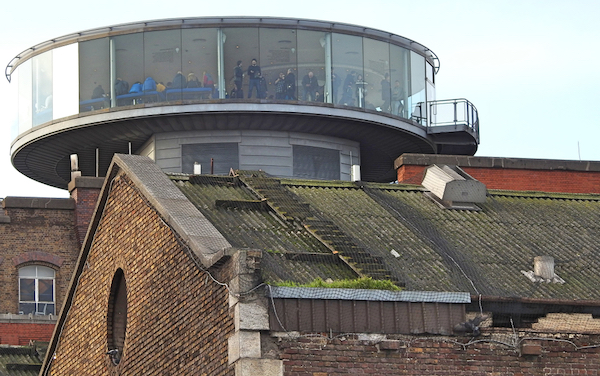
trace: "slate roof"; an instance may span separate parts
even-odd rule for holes
[[[41,343],[28,346],[0,346],[0,376],[37,376],[40,370],[42,361],[48,344],[46,343]]]
[[[335,279],[354,278],[358,275],[370,276],[376,279],[390,279],[409,291],[467,292],[476,295],[510,298],[514,297],[547,300],[600,300],[600,273],[600,195],[552,194],[537,192],[489,191],[486,202],[479,205],[480,211],[444,210],[424,194],[425,190],[419,186],[322,181],[281,180],[268,177],[262,173],[241,171],[236,177],[174,175],[170,177],[195,206],[201,211],[233,247],[263,249],[263,279],[271,282],[288,280],[304,283],[318,277]],[[534,257],[544,255],[554,256],[556,274],[565,280],[565,284],[532,282],[521,272],[532,270]]]

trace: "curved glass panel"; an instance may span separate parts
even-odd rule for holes
[[[55,49],[53,53],[53,74],[54,80],[57,84],[53,86],[53,95],[54,99],[53,118],[56,119],[77,114],[79,111],[79,100],[78,91],[80,78],[79,73],[78,56],[79,44],[74,43],[69,45]],[[108,89],[108,82],[106,82],[104,87]]]
[[[226,77],[230,77],[230,84],[232,89],[236,82],[235,73],[238,60],[241,65],[240,67],[243,74],[241,81],[241,88],[237,88],[232,96],[231,91],[229,96],[236,98],[253,98],[262,97],[260,90],[260,77],[257,73],[262,72],[259,51],[259,41],[258,28],[223,28],[224,50],[224,70]],[[256,65],[249,70],[253,59],[256,59]]]
[[[140,100],[143,103],[151,103],[163,101],[167,99],[166,95],[173,93],[173,97],[168,99],[178,100],[182,98],[182,90],[188,86],[188,77],[182,70],[181,30],[168,30],[166,31],[157,31],[144,33],[144,80],[142,83],[142,89],[143,93]],[[190,72],[190,81],[199,82],[195,72]]]
[[[391,111],[393,115],[397,115],[406,118],[410,118],[410,113],[408,103],[408,93],[410,86],[410,77],[409,50],[395,45],[390,45],[390,65],[391,87]]]
[[[11,142],[18,136],[19,132],[19,79],[18,68],[11,76],[11,81],[8,89],[7,108],[16,109],[16,111],[6,111],[5,116],[9,119],[10,129],[10,140]]]
[[[108,37],[79,43],[79,112],[85,112],[110,107],[110,82],[109,59],[109,42]]]
[[[53,120],[53,61],[52,54],[52,50],[36,56],[32,58],[32,102],[33,110],[32,125],[36,126],[49,121]]]
[[[133,105],[140,101],[142,97],[139,95],[142,91],[142,84],[144,80],[143,37],[142,33],[129,34],[113,37],[110,41],[110,50],[111,82],[114,86],[110,89],[115,93],[110,98],[114,98],[111,102],[111,106],[126,106]]]
[[[325,62],[326,52],[329,38],[326,38],[325,33],[313,31],[298,30],[298,70],[299,92],[298,90],[299,99],[306,101],[324,102],[324,90],[327,74]]]
[[[365,101],[365,92],[366,86],[363,75],[363,38],[349,35],[334,33],[332,35],[332,66],[342,79],[339,104],[356,107],[364,107]]]
[[[182,72],[186,78],[186,88],[181,90],[182,99],[197,100],[218,97],[218,80],[219,76],[217,48],[217,29],[213,28],[207,28],[205,29],[186,29],[182,30]],[[171,96],[169,90],[166,96],[169,101]]]
[[[365,99],[365,108],[391,113],[391,87],[390,64],[390,56],[389,43],[373,40],[368,38],[364,38],[364,81],[366,82],[364,95]]]
[[[411,51],[410,58],[411,65],[410,63],[411,84],[408,101],[409,103],[409,108],[411,119],[425,126],[427,118],[425,100],[426,102],[425,73],[425,58]]]
[[[297,43],[297,34],[296,30],[288,29],[281,29],[259,28],[260,42],[260,56],[262,75],[264,79],[263,83],[265,84],[263,97],[269,99],[292,99],[296,94],[290,86],[290,93],[295,93],[288,96],[288,90],[285,78],[290,68],[294,74],[296,69],[298,52]],[[288,81],[294,81],[289,76]],[[295,73],[293,77],[298,77]]]
[[[18,77],[17,81],[19,94],[18,97],[18,109],[19,133],[22,133],[32,128],[32,61],[28,60],[18,67],[17,71]]]
[[[408,49],[360,36],[309,30],[248,27],[212,28],[199,27],[128,34],[75,43],[35,56],[21,64],[12,76],[18,89],[18,118],[12,130],[13,138],[39,124],[78,113],[118,106],[128,106],[146,103],[217,98],[252,98],[325,102],[386,112],[425,124],[427,118],[425,101],[435,99],[434,68],[422,56]],[[253,59],[257,59],[255,68],[249,69]]]

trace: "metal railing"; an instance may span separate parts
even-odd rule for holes
[[[428,102],[428,117],[427,126],[428,130],[433,127],[452,126],[460,126],[467,127],[476,138],[479,144],[479,121],[478,112],[475,106],[470,102],[462,97],[457,99],[451,99],[434,101]]]

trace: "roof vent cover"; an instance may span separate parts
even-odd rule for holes
[[[550,256],[538,256],[534,258],[534,271],[520,271],[533,282],[537,282],[556,283],[564,284],[566,282],[556,274],[554,270],[554,258]]]
[[[485,203],[487,191],[486,186],[482,183],[469,175],[458,166],[450,165],[431,165],[426,170],[422,185],[430,191],[428,196],[445,208],[451,209],[474,210],[481,210],[474,203]]]

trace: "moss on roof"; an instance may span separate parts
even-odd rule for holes
[[[486,203],[478,204],[482,211],[444,210],[425,195],[421,186],[299,180],[291,179],[277,180],[256,172],[242,174],[238,177],[171,177],[185,194],[235,247],[260,249],[264,251],[263,276],[266,280],[305,283],[316,278],[347,279],[360,275],[380,279],[391,279],[407,290],[446,291],[461,291],[491,296],[575,300],[598,300],[600,279],[600,195],[556,194],[531,192],[489,191]],[[533,270],[533,258],[542,255],[554,256],[556,273],[567,283],[533,283],[521,272]],[[243,202],[264,202],[264,206],[251,207]],[[217,200],[230,200],[230,205],[216,206]]]

